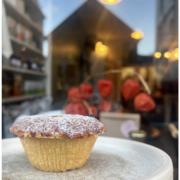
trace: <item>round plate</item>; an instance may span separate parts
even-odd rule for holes
[[[96,142],[89,158],[85,164],[81,168],[64,172],[47,172],[41,171],[33,167],[30,163],[28,159],[18,138],[7,139],[2,141],[2,179],[14,179],[12,180],[28,179],[30,180],[35,179],[42,180],[57,179],[70,180],[68,179],[85,180],[114,180],[118,179],[123,180],[173,180],[173,171],[172,162],[168,155],[164,152],[154,147],[147,145],[146,144],[128,140],[124,140],[116,138],[103,137],[99,136]]]

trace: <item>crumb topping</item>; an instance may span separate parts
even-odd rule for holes
[[[69,139],[85,138],[87,137],[105,132],[105,126],[95,118],[93,117],[78,115],[71,115],[65,114],[67,115],[36,115],[24,117],[17,120],[10,128],[10,132],[17,135],[18,137],[22,138],[26,137],[47,138],[71,138]]]

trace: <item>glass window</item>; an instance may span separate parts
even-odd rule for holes
[[[76,114],[84,116],[93,116],[106,125],[106,131],[104,135],[112,138],[131,139],[160,148],[168,154],[172,160],[174,171],[174,180],[178,178],[178,152],[177,144],[178,138],[177,134],[178,124],[178,64],[179,57],[178,40],[178,0],[73,0],[69,1],[65,0],[2,0],[2,134],[3,142],[7,142],[8,138],[17,138],[17,134],[10,133],[9,129],[20,117],[46,114],[53,115]],[[56,132],[58,128],[51,129],[54,125],[50,127],[45,125],[45,130]],[[17,164],[17,175],[22,179],[26,178],[19,171]],[[5,164],[3,170],[6,179],[10,178],[6,173]],[[27,133],[29,127],[21,132]]]

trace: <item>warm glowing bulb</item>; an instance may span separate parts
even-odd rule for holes
[[[100,51],[104,52],[103,51],[105,50],[103,46],[101,46],[100,49]]]
[[[178,48],[176,48],[174,52],[174,57],[176,58],[180,57],[179,56]]]
[[[96,45],[98,47],[100,47],[102,44],[102,42],[97,42]]]
[[[102,52],[105,52],[107,49],[108,48],[104,45],[103,44],[100,48],[101,53]]]
[[[102,42],[97,42],[96,44],[96,48],[95,49],[98,54],[106,54],[108,50],[107,46],[103,45]]]
[[[171,54],[170,52],[165,52],[164,55],[165,58],[170,58]]]
[[[114,3],[115,0],[107,0],[108,3]]]
[[[179,51],[178,53],[179,49],[178,48],[174,49],[171,53],[171,57],[168,59],[171,61],[177,61],[179,57]]]
[[[161,57],[161,53],[160,52],[156,52],[154,55],[155,58],[159,59]]]
[[[178,57],[178,53],[177,51],[174,55],[177,59]]]
[[[100,0],[101,2],[107,4],[112,4],[110,5],[118,3],[123,0]]]
[[[139,32],[133,32],[131,35],[131,37],[138,40],[139,39],[143,38],[144,34],[143,36],[143,33]]]

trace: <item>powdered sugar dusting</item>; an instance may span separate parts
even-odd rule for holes
[[[35,115],[33,116],[29,116],[19,119],[14,123],[10,129],[11,132],[18,135],[18,136],[22,138],[25,137],[48,137],[67,138],[81,138],[88,137],[95,134],[98,134],[105,131],[105,128],[103,124],[96,119],[92,117],[87,116],[75,115]]]

